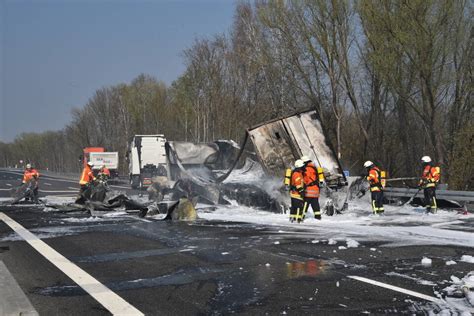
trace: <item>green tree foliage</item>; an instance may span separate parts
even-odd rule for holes
[[[466,190],[474,190],[474,159],[473,161],[474,153],[474,125],[472,122],[470,125],[466,125],[462,128],[460,130],[455,137],[454,146],[450,159],[452,162],[448,171],[450,178],[449,184],[451,189]]]

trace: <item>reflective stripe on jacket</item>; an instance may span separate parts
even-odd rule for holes
[[[315,165],[311,162],[310,162],[306,164],[306,168],[304,174],[305,193],[305,197],[312,198],[319,198],[320,194],[320,191],[318,183],[319,180],[317,170]]]
[[[439,182],[440,178],[440,167],[436,166],[426,165],[423,171],[422,178],[422,179],[427,181],[427,184],[425,185],[426,189],[428,187],[435,187],[438,182]]]
[[[380,174],[380,170],[375,166],[369,170],[369,173],[367,177],[367,181],[369,182],[370,187],[370,191],[373,192],[378,191],[382,191],[382,187]]]
[[[290,188],[290,196],[293,198],[302,199],[302,197],[301,192],[302,192],[304,188],[303,175],[301,170],[293,170],[291,177]]]
[[[33,169],[26,169],[24,172],[24,174],[22,182],[25,183],[29,182],[32,178],[39,178],[39,174],[37,170]]]
[[[84,185],[90,182],[95,178],[91,169],[88,165],[83,169],[81,176],[80,181],[79,180],[80,185]]]

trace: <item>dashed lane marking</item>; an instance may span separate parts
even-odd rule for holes
[[[438,298],[430,296],[420,293],[399,287],[384,283],[358,276],[346,276],[349,278],[377,286],[388,289],[405,294],[416,297],[433,302],[438,303],[443,303],[441,302],[443,301]]]
[[[129,187],[120,186],[114,185],[110,185],[108,186],[117,188],[128,189],[132,189]]]
[[[11,187],[12,185],[13,184],[6,183],[6,185]]]
[[[56,190],[58,191],[52,190],[39,190],[40,193],[73,193],[77,192],[77,188],[75,191],[67,190]]]
[[[114,315],[145,315],[93,277],[63,256],[25,228],[21,225],[2,212],[0,212],[0,218],[37,251],[75,282],[96,300]]]
[[[351,276],[341,272],[337,272],[340,274],[352,279],[362,282],[381,287],[412,296],[437,303],[444,303],[441,299],[420,293],[381,282],[358,276]],[[291,257],[287,255],[278,254],[272,253],[267,254],[274,256],[283,258],[290,261],[303,261],[307,260],[306,258],[297,256],[295,257]],[[255,250],[259,252],[266,253],[267,251]]]
[[[63,182],[76,183],[77,183],[77,180],[72,180],[57,178],[50,176],[45,175],[43,176],[40,175],[40,181],[42,178],[46,178],[51,181]],[[13,174],[21,176],[23,175],[23,172],[22,172],[3,171],[0,172]],[[11,179],[14,179],[12,176]]]
[[[77,183],[77,180],[71,180],[55,178],[50,177],[47,179],[54,181],[62,182]],[[122,189],[132,189],[129,187],[122,186],[116,185],[110,185],[108,186]],[[3,171],[3,172],[15,174],[22,175],[22,173],[16,173],[9,171]]]
[[[44,185],[51,186],[52,184],[45,182],[41,183]]]

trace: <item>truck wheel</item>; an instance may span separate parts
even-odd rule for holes
[[[139,187],[140,183],[140,177],[135,175],[132,175],[130,178],[130,184],[132,189],[137,189]]]

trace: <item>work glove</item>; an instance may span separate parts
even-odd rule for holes
[[[419,187],[421,188],[428,184],[430,182],[426,179],[421,179],[419,183]]]

